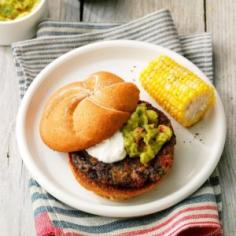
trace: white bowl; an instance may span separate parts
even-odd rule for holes
[[[32,38],[35,34],[36,30],[36,26],[40,21],[43,17],[47,15],[47,0],[40,0],[39,4],[30,13],[23,17],[15,20],[5,21],[0,21],[0,45],[9,45],[14,42],[15,42]]]

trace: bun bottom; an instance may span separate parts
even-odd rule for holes
[[[112,200],[117,201],[126,200],[150,191],[156,187],[156,186],[161,182],[159,181],[164,179],[162,178],[158,181],[154,183],[148,184],[140,188],[135,189],[133,188],[127,189],[123,188],[114,188],[116,187],[100,184],[99,184],[89,178],[84,174],[77,169],[74,165],[70,157],[69,159],[69,165],[77,181],[85,188],[93,192],[94,192],[102,197]],[[167,172],[165,176],[169,174]]]

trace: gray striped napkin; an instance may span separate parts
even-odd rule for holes
[[[12,44],[13,53],[15,60],[21,95],[22,97],[30,84],[41,70],[49,63],[63,54],[73,49],[95,41],[118,39],[129,39],[149,42],[163,46],[182,54],[194,63],[213,81],[212,46],[211,35],[207,33],[181,36],[178,35],[169,11],[167,10],[162,10],[125,24],[109,23],[104,24],[98,23],[90,23],[78,22],[74,23],[45,20],[39,25],[36,39]],[[170,221],[175,214],[191,207],[192,209],[201,203],[205,211],[207,206],[214,207],[214,204],[218,207],[219,215],[221,215],[221,193],[218,175],[216,172],[197,192],[185,200],[173,207],[162,212],[141,218],[128,220],[112,219],[88,214],[71,208],[60,202],[49,194],[35,182],[32,178],[30,182],[30,187],[33,205],[37,235],[124,235],[136,235],[139,229],[146,230],[144,235],[176,235],[186,228],[181,228],[179,224]],[[214,230],[204,231],[200,234],[194,235],[207,235],[202,233],[204,232],[213,235],[220,235],[218,226]],[[217,222],[212,221],[208,225],[212,230]],[[201,219],[202,214],[193,212],[197,214],[198,220]],[[169,231],[165,231],[167,226],[164,223],[170,226]],[[199,224],[200,228],[204,228],[204,224]],[[190,223],[188,227],[193,227]],[[217,214],[213,217],[218,218]]]

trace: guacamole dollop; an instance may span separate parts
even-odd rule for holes
[[[154,110],[148,109],[146,103],[140,103],[132,114],[130,118],[122,129],[122,133],[124,138],[124,143],[127,154],[131,157],[140,157],[140,163],[146,164],[155,157],[165,143],[170,140],[173,134],[171,128],[165,125],[161,124],[157,125],[158,123],[158,115]]]
[[[35,6],[36,6],[39,1],[40,0],[0,0],[0,20],[3,21],[14,20],[14,19],[22,17],[30,13]]]

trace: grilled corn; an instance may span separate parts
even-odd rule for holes
[[[150,62],[148,66],[143,70],[140,76],[140,82],[148,93],[173,117],[184,126],[187,127],[191,126],[197,122],[203,117],[207,110],[213,106],[215,101],[215,92],[213,87],[201,79],[191,71],[177,63],[167,56],[162,55]]]

